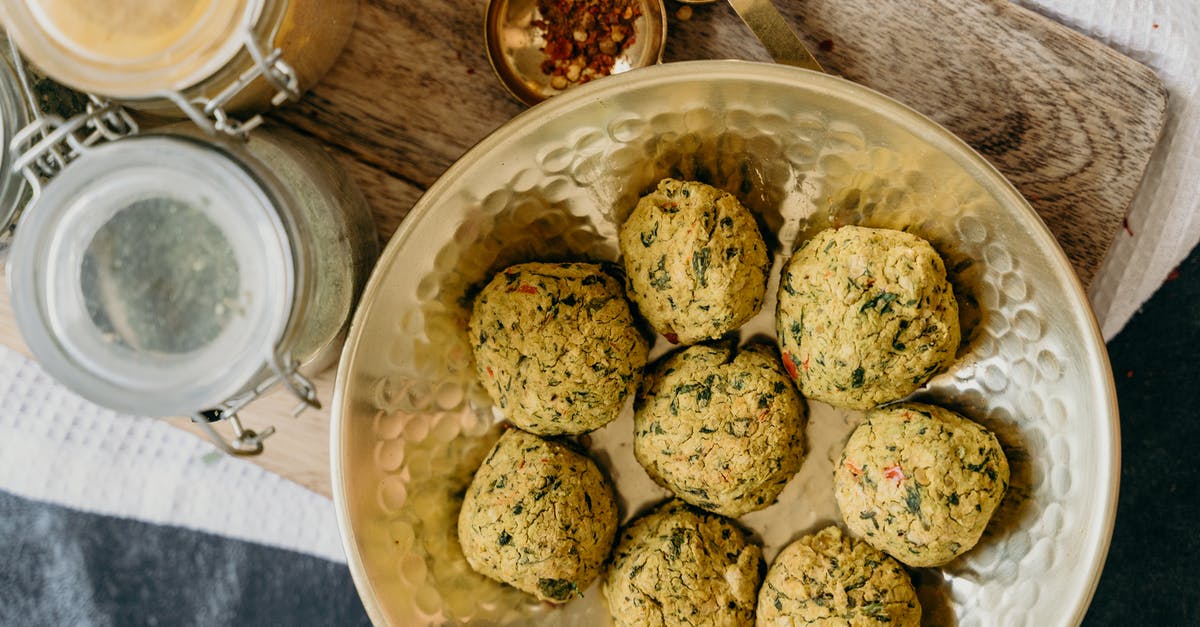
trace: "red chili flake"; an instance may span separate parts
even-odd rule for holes
[[[1180,276],[1180,268],[1176,267],[1170,271],[1165,280],[1168,281],[1172,281],[1177,280]]]
[[[898,485],[906,478],[899,464],[895,464],[886,468],[885,468],[883,473],[885,478],[894,481]]]
[[[1124,375],[1128,378],[1133,378],[1134,374],[1134,370],[1127,370],[1126,374]]]
[[[819,42],[818,46],[819,50],[826,52],[831,52],[834,48],[834,42],[830,39],[826,39]]]
[[[782,356],[785,369],[791,378],[796,379],[798,378],[798,374],[793,356],[789,352],[784,352]]]
[[[858,476],[862,474],[862,468],[856,465],[852,462],[848,460],[844,462],[845,467],[855,476]]]
[[[537,288],[534,286],[526,284],[521,284],[516,291],[520,293],[527,294],[537,294],[538,292]]]
[[[533,26],[542,30],[546,43],[542,50],[547,58],[541,65],[542,72],[551,77],[551,87],[564,90],[569,84],[582,83],[610,74],[618,56],[636,40],[635,21],[642,15],[640,4],[633,0],[537,0],[537,7],[540,17],[532,22]]]
[[[490,366],[485,369],[487,373],[490,378],[494,378],[494,374],[493,370]]]
[[[810,357],[806,357],[806,358],[802,364],[801,364],[803,368],[806,373],[809,369],[809,365]]]
[[[1153,23],[1152,26],[1153,29],[1157,29],[1159,28],[1159,24],[1157,23]]]
[[[1123,227],[1124,229],[1128,234],[1131,238],[1134,234],[1129,224],[1127,216],[1126,218],[1123,218]]]
[[[678,344],[679,340],[677,334],[673,332],[664,333],[664,337],[672,344]]]

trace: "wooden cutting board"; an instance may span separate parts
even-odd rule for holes
[[[1148,68],[1064,27],[1003,0],[775,0],[780,9],[827,69],[902,101],[947,127],[981,152],[1026,195],[1063,246],[1084,284],[1089,284],[1116,235],[1152,153],[1164,121],[1166,97],[1162,84]],[[425,189],[468,148],[525,108],[508,97],[493,75],[482,45],[484,1],[410,2],[406,0],[371,0],[362,2],[356,30],[339,64],[305,100],[274,115],[275,121],[325,142],[362,187],[373,207],[382,239],[389,237]],[[330,495],[328,411],[309,411],[294,419],[289,414],[294,401],[277,393],[254,404],[242,414],[250,428],[278,427],[264,454],[252,460],[318,492]],[[665,61],[726,58],[770,61],[765,51],[725,3],[696,6],[689,21],[676,16],[681,4],[667,0],[670,23]],[[17,334],[5,288],[0,299],[0,342],[29,354]],[[333,369],[316,378],[322,400],[332,399]],[[195,429],[179,418],[180,427]]]

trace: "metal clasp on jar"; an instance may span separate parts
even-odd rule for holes
[[[27,206],[36,200],[45,184],[90,146],[102,141],[109,141],[137,133],[139,127],[123,108],[101,98],[89,95],[85,110],[67,119],[41,113],[33,86],[19,51],[13,42],[9,40],[12,64],[18,87],[29,111],[29,123],[14,134],[7,148],[12,158],[11,173],[22,176],[29,185],[30,193],[23,206]],[[0,224],[0,255],[6,248],[6,238],[14,228],[23,207],[19,207],[12,215],[10,224]]]
[[[263,441],[276,431],[273,425],[260,433],[244,427],[237,414],[243,408],[281,383],[301,401],[292,412],[294,417],[307,408],[321,409],[314,384],[299,371],[300,364],[288,354],[277,352],[270,362],[273,375],[246,395],[226,402],[218,407],[197,412],[192,417],[192,421],[200,426],[214,443],[226,453],[239,456],[251,456],[260,454],[263,450]],[[234,432],[234,439],[230,442],[213,428],[211,423],[223,420],[228,421]]]
[[[261,77],[268,81],[277,91],[271,100],[272,106],[279,106],[288,101],[297,101],[300,97],[299,81],[293,68],[282,57],[283,51],[277,47],[266,54],[255,38],[252,25],[248,23],[243,30],[243,47],[254,61],[253,65],[213,98],[198,98],[189,100],[179,91],[164,92],[162,96],[176,104],[186,116],[205,131],[213,134],[219,133],[244,140],[248,133],[263,122],[262,114],[257,114],[244,121],[238,121],[227,114],[224,107],[254,81]]]

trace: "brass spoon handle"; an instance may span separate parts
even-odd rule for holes
[[[761,42],[777,63],[823,72],[823,68],[805,46],[770,0],[728,0],[730,5]]]

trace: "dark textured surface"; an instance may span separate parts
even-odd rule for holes
[[[1145,306],[1108,346],[1119,400],[1122,428],[1122,473],[1117,519],[1106,567],[1085,622],[1088,627],[1114,625],[1200,625],[1200,534],[1195,524],[1200,513],[1200,492],[1194,447],[1200,439],[1200,371],[1195,364],[1200,345],[1200,249],[1196,250]]]
[[[0,493],[0,625],[353,625],[367,622],[345,566],[302,555],[183,530],[81,513]],[[1200,534],[1194,526],[1200,504],[1200,485],[1195,478],[1193,445],[1200,440],[1200,372],[1192,360],[1200,347],[1200,251],[1196,251],[1109,347],[1120,404],[1122,427],[1122,484],[1115,533],[1103,576],[1085,623],[1088,627],[1114,625],[1195,625],[1200,614],[1200,571],[1193,565],[1200,556]]]
[[[89,514],[26,500],[0,491],[0,626],[44,625],[350,625],[369,624],[345,566],[307,556],[187,530]]]

